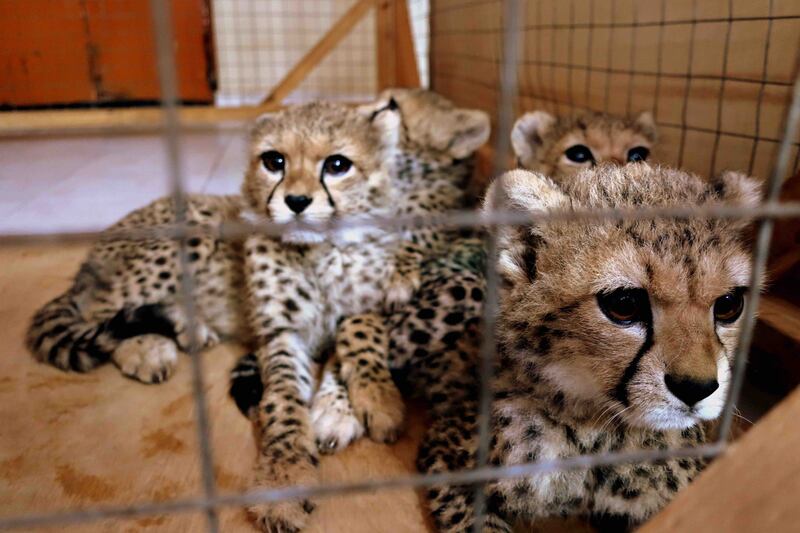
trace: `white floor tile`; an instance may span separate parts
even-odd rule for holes
[[[145,135],[75,137],[65,139],[33,138],[21,140],[0,141],[0,233],[44,233],[58,231],[79,231],[100,229],[109,225],[130,211],[168,193],[171,189],[163,139],[159,134]],[[184,187],[189,192],[237,192],[241,180],[244,157],[244,134],[238,130],[220,130],[207,132],[186,132],[181,137],[182,169]]]

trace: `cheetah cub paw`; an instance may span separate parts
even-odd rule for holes
[[[318,460],[315,455],[302,451],[308,444],[290,440],[285,442],[287,456],[279,458],[275,456],[261,455],[256,466],[255,488],[266,490],[296,486],[311,487],[319,482],[319,474],[317,468]],[[258,528],[266,533],[299,533],[306,525],[316,505],[309,499],[255,504],[248,508],[249,513],[254,519]]]
[[[142,335],[123,340],[113,353],[113,360],[124,375],[148,384],[165,382],[173,373],[178,361],[178,352],[175,344],[171,339],[158,335]]]
[[[355,414],[347,398],[339,396],[334,392],[320,391],[314,397],[310,412],[311,422],[314,432],[318,449],[322,454],[331,454],[341,450],[363,435],[365,429]]]
[[[421,276],[418,269],[409,269],[403,271],[397,270],[392,274],[385,292],[385,307],[388,312],[393,312],[399,309],[404,305],[409,302],[421,285]]]
[[[219,337],[215,331],[204,323],[199,321],[196,325],[197,339],[199,349],[206,349],[214,346],[220,342]],[[181,349],[187,352],[190,350],[191,342],[190,343],[191,338],[188,330],[186,329],[177,332],[176,340]]]
[[[371,439],[378,442],[392,443],[397,440],[402,430],[405,411],[405,406],[401,394],[392,381],[370,381],[359,379],[351,382],[349,388],[350,402],[356,418],[362,422]]]

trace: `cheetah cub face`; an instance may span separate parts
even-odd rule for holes
[[[683,428],[718,417],[725,401],[750,272],[750,262],[744,238],[745,221],[660,219],[635,221],[547,222],[524,228],[502,228],[498,233],[498,271],[503,281],[498,337],[501,352],[518,371],[521,386],[543,383],[577,413],[583,413],[586,419],[611,418],[631,425],[662,430]],[[623,208],[720,204],[754,206],[760,200],[757,181],[735,172],[723,173],[713,184],[681,171],[641,164],[620,167],[608,166],[586,170],[561,187],[542,175],[520,170],[510,172],[493,184],[487,198],[506,209],[532,213],[550,210]]]
[[[647,160],[657,139],[655,124],[651,113],[645,112],[632,119],[614,117],[597,113],[586,113],[573,118],[567,117],[556,117],[544,111],[534,111],[524,115],[517,120],[512,130],[511,141],[520,167],[539,172],[557,179],[575,175],[583,169],[606,163],[619,165]]]
[[[394,101],[379,107],[375,105],[356,107],[333,103],[319,102],[289,108],[278,113],[266,115],[259,119],[251,137],[249,164],[242,193],[256,216],[284,224],[291,221],[318,223],[342,216],[387,215],[392,204],[391,167],[399,137],[400,119]],[[324,240],[324,234],[308,229],[294,229],[281,235],[284,242],[306,244]]]

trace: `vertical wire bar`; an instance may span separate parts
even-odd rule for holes
[[[634,2],[632,3],[633,17],[632,30],[633,34],[630,42],[629,73],[629,80],[626,101],[626,115],[630,116],[632,112],[632,106],[633,90],[635,75],[635,71],[636,51],[638,47],[637,42],[638,31],[637,30],[639,26],[638,3]]]
[[[585,95],[585,109],[588,110],[592,109],[591,98],[591,81],[593,70],[592,66],[593,62],[592,58],[596,55],[593,52],[593,39],[595,20],[594,8],[595,4],[593,0],[589,0],[589,25],[588,30],[586,66]]]
[[[716,163],[722,127],[722,109],[725,97],[726,81],[728,70],[728,57],[732,30],[733,16],[733,0],[728,0],[728,18],[725,42],[723,50],[723,56],[722,71],[720,81],[720,92],[717,103],[716,130],[712,149],[710,167],[710,174],[713,175],[716,171]],[[758,137],[758,116],[760,113],[760,95],[756,121],[757,135]],[[765,59],[765,69],[762,75],[762,82],[766,75],[766,57]],[[753,141],[754,152],[757,140]]]
[[[691,88],[692,75],[694,56],[695,40],[697,25],[697,0],[693,0],[692,5],[691,27],[689,44],[686,80],[684,88],[684,93],[681,122],[681,133],[677,166],[682,168],[685,149],[685,144],[687,133],[688,105]]]
[[[575,11],[574,0],[571,0],[569,6],[569,20],[570,34],[567,40],[568,50],[568,61],[567,72],[568,76],[567,85],[567,104],[571,115],[575,115],[575,107],[573,89],[573,73],[575,65],[574,52],[574,42]]]
[[[659,101],[661,94],[661,82],[663,74],[663,66],[664,36],[666,12],[666,0],[661,0],[661,8],[659,24],[659,29],[657,49],[657,65],[654,96],[653,107],[653,116],[657,125],[658,122],[658,117]]]
[[[761,136],[761,114],[764,94],[767,81],[768,71],[769,55],[772,31],[773,11],[773,0],[769,0],[768,11],[767,35],[763,60],[763,66],[756,110],[755,123],[756,130],[751,151],[748,167],[748,174],[752,174],[760,136]]]
[[[545,88],[543,84],[543,63],[544,63],[542,54],[543,42],[543,31],[539,30],[535,30],[537,35],[536,48],[536,64],[538,72],[538,76],[537,76],[539,88],[538,92],[539,100],[549,105],[553,103],[545,97]],[[536,24],[540,26],[542,19],[542,1],[537,2],[537,13]]]
[[[177,225],[185,230],[186,226],[186,201],[183,185],[182,165],[179,138],[180,128],[177,104],[178,99],[177,82],[170,7],[165,0],[151,0],[150,5],[155,33],[158,69],[164,127],[164,141],[167,154],[173,200]],[[193,278],[189,275],[185,235],[179,239],[179,259],[181,267],[181,303],[186,313],[187,330],[189,334],[189,355],[192,362],[192,378],[201,464],[201,471],[206,501],[206,513],[208,530],[213,533],[218,532],[218,520],[215,508],[207,504],[208,500],[216,496],[206,399],[203,384],[203,375],[201,357],[197,354],[198,348],[193,291]]]
[[[556,86],[556,69],[561,67],[557,67],[556,54],[556,48],[558,41],[556,36],[560,29],[555,22],[557,19],[557,2],[553,0],[552,5],[551,21],[553,22],[550,30],[551,34],[549,70],[550,74],[550,88],[551,96],[555,109],[555,113],[558,117],[561,109]]]
[[[719,443],[725,445],[732,423],[735,403],[738,399],[742,388],[749,351],[753,336],[756,319],[755,315],[758,308],[762,284],[761,280],[765,272],[770,243],[774,226],[774,218],[765,218],[759,225],[752,264],[750,283],[750,293],[746,302],[740,336],[735,358],[731,384],[726,401],[725,410],[720,424]],[[800,128],[800,53],[798,53],[791,102],[787,115],[782,140],[767,186],[767,192],[764,204],[776,206],[784,177],[788,175],[792,146]]]
[[[478,443],[476,467],[481,468],[487,464],[489,454],[491,409],[493,401],[493,394],[491,388],[495,356],[495,323],[498,305],[498,282],[496,268],[497,247],[494,235],[490,231],[487,236],[486,295],[483,316],[483,332],[480,350],[480,397],[478,423]],[[517,75],[521,30],[521,22],[524,16],[524,3],[519,0],[504,0],[504,26],[502,60],[500,74],[500,100],[498,104],[498,124],[495,143],[494,175],[498,175],[504,170],[510,154],[510,131],[512,123],[518,82]],[[480,483],[475,485],[473,530],[478,533],[482,532],[485,512],[485,483]],[[487,199],[494,204],[494,199]]]
[[[613,45],[616,28],[616,0],[611,0],[611,7],[610,22],[608,26],[609,35],[607,44],[608,48],[607,54],[606,75],[605,95],[604,100],[604,112],[608,114],[610,107],[610,95],[613,76],[612,70],[613,56]]]

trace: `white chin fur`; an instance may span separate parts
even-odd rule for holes
[[[727,358],[722,355],[717,361],[717,379],[719,386],[717,390],[708,397],[697,403],[694,410],[699,418],[703,420],[712,420],[717,418],[721,413],[724,407],[731,377],[731,370]]]
[[[281,236],[281,241],[288,244],[317,244],[325,241],[326,234],[307,230],[293,230],[284,232]]]
[[[645,413],[632,417],[631,423],[636,426],[649,428],[657,430],[666,430],[685,429],[697,424],[700,420],[697,416],[690,416],[684,411],[670,407],[658,407],[650,409]]]
[[[336,230],[332,236],[332,241],[338,245],[357,243],[364,241],[368,236],[380,234],[384,232],[380,228],[366,227],[362,227],[344,228]]]

